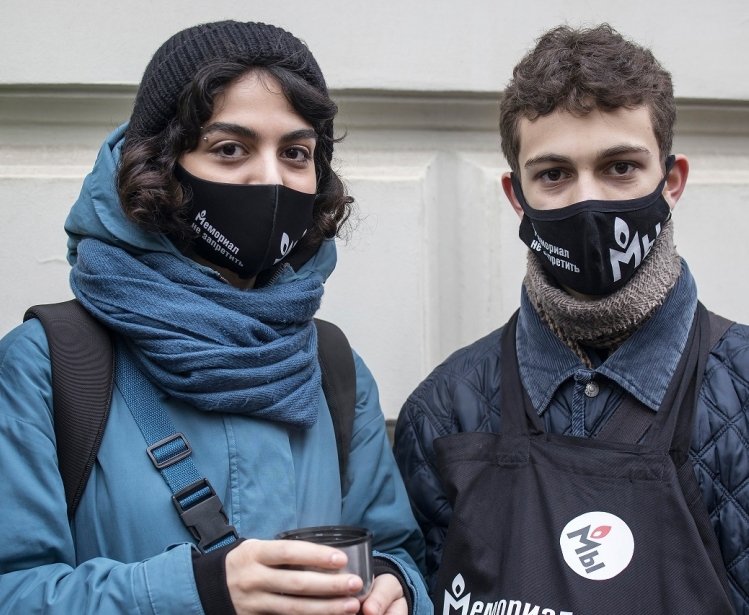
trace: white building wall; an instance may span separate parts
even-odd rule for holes
[[[62,223],[106,133],[127,118],[138,81],[151,54],[171,33],[194,23],[225,18],[266,21],[285,27],[310,44],[342,109],[335,127],[348,137],[335,149],[338,166],[358,204],[358,225],[349,241],[340,244],[338,268],[327,285],[321,316],[339,322],[379,379],[385,414],[394,418],[404,399],[425,375],[450,352],[499,326],[517,306],[526,252],[517,235],[517,219],[504,200],[498,180],[506,165],[499,152],[496,100],[515,63],[543,30],[558,23],[591,24],[606,20],[627,35],[649,46],[673,75],[680,109],[674,150],[688,155],[693,166],[688,187],[675,212],[677,245],[696,275],[704,303],[730,317],[749,323],[749,288],[743,279],[749,250],[743,237],[749,223],[749,65],[749,11],[740,0],[707,3],[683,1],[600,3],[581,1],[364,2],[343,0],[188,3],[182,0],[112,2],[3,0],[0,34],[0,210],[2,232],[0,335],[16,325],[27,305],[70,298]]]

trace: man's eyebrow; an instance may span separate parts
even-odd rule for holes
[[[556,154],[549,153],[547,154],[541,154],[528,159],[524,164],[524,168],[529,168],[534,165],[551,163],[562,164],[571,164],[572,160],[568,157]]]
[[[205,127],[202,133],[205,136],[217,132],[222,132],[231,134],[251,140],[258,140],[260,135],[254,130],[242,125],[232,123],[220,122],[216,122]],[[294,130],[282,135],[280,140],[284,142],[307,139],[317,140],[317,134],[315,130],[311,128],[303,128],[305,129]]]
[[[650,154],[650,150],[646,147],[640,145],[624,144],[614,146],[600,151],[596,156],[601,159],[606,159],[624,155],[639,154]]]
[[[603,160],[625,155],[640,154],[649,154],[650,150],[646,147],[640,145],[626,144],[620,144],[597,152],[596,158]],[[572,164],[572,158],[558,154],[548,153],[539,155],[528,159],[524,164],[524,168],[529,168],[535,165],[552,163],[557,164]]]

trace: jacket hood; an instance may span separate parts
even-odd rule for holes
[[[127,124],[123,124],[108,135],[99,152],[92,171],[85,178],[79,196],[68,215],[64,227],[68,236],[67,247],[67,261],[74,266],[77,260],[77,247],[82,239],[93,238],[118,247],[136,255],[152,252],[166,252],[213,276],[219,275],[211,269],[196,262],[181,253],[165,235],[146,231],[128,219],[121,207],[115,184],[118,164]],[[334,240],[326,240],[321,245],[316,254],[301,266],[298,272],[294,272],[287,266],[278,280],[284,281],[297,276],[306,277],[315,270],[326,279],[334,269],[337,258]]]

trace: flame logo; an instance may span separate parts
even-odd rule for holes
[[[590,534],[590,538],[598,540],[603,538],[608,535],[612,528],[612,526],[608,525],[603,525],[598,527]]]
[[[630,230],[626,222],[617,216],[614,223],[614,238],[617,243],[622,249],[626,248],[629,242]]]
[[[465,583],[464,579],[461,574],[457,574],[452,583],[452,587],[453,595],[457,598],[459,598],[465,589]]]
[[[292,246],[289,236],[284,232],[281,239],[280,246],[280,253],[282,257],[286,255],[290,250]]]

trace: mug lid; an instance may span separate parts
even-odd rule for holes
[[[276,535],[276,539],[285,539],[302,540],[320,544],[335,546],[348,546],[362,543],[367,540],[371,540],[373,534],[368,529],[354,526],[331,525],[329,526],[321,526],[302,528],[282,532]]]

